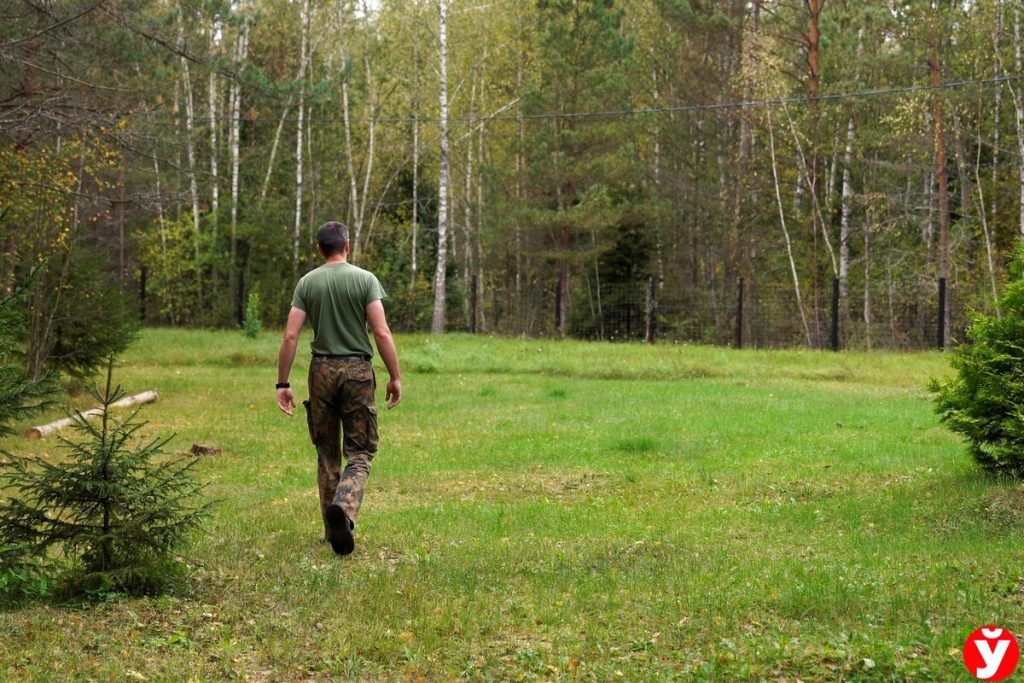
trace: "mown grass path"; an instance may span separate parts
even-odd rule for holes
[[[932,413],[924,382],[946,372],[942,355],[732,351],[714,348],[507,340],[462,336],[400,336],[406,398],[395,412],[380,411],[381,447],[370,482],[352,558],[337,559],[320,543],[314,457],[301,416],[287,419],[273,407],[276,335],[249,341],[238,333],[148,330],[123,359],[117,377],[130,393],[155,387],[162,398],[144,410],[151,433],[176,432],[176,448],[207,441],[224,449],[200,469],[219,505],[188,558],[195,574],[180,593],[155,599],[123,599],[100,604],[35,604],[0,613],[0,676],[12,679],[158,680],[244,678],[273,680],[490,678],[495,679],[700,680],[966,679],[959,652],[968,631],[987,622],[1024,632],[1024,582],[1020,530],[1024,520],[1024,487],[983,477]],[[17,453],[53,451],[56,442],[7,439],[0,446]],[[292,376],[297,395],[304,396],[304,359]]]

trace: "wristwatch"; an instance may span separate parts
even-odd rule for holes
[[[290,388],[290,383],[286,382],[282,382],[284,383],[276,383],[276,389],[285,389]]]

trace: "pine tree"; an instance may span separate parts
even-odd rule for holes
[[[596,229],[614,222],[609,207],[620,211],[629,200],[630,188],[637,183],[628,160],[635,123],[629,119],[582,116],[580,112],[630,108],[630,85],[627,76],[632,54],[632,43],[622,10],[614,0],[538,0],[535,50],[544,56],[538,67],[538,81],[524,91],[524,112],[528,115],[559,113],[557,118],[543,119],[531,126],[531,173],[537,185],[539,203],[534,222],[546,226],[553,241],[552,259],[557,269],[555,287],[555,328],[559,336],[568,335],[574,273],[590,271],[585,260],[593,257],[597,240]]]
[[[1024,478],[1024,378],[1024,255],[1024,242],[1019,242],[1008,268],[1008,281],[997,305],[1003,316],[976,314],[968,331],[969,342],[959,347],[951,357],[951,364],[958,374],[943,382],[932,381],[930,389],[935,393],[935,408],[943,422],[952,430],[967,438],[971,454],[984,469]]]
[[[143,438],[139,432],[146,423],[136,419],[137,410],[122,421],[115,418],[109,408],[126,393],[112,382],[113,360],[111,356],[102,393],[94,384],[89,391],[104,410],[95,423],[76,413],[75,430],[85,438],[76,441],[61,438],[67,458],[56,463],[39,458],[17,458],[5,452],[6,462],[0,463],[0,490],[19,492],[16,496],[0,502],[0,545],[18,545],[29,548],[35,557],[44,557],[51,547],[58,546],[74,568],[68,584],[72,590],[122,591],[136,594],[161,590],[180,571],[171,554],[182,547],[208,511],[208,505],[199,500],[202,486],[195,481],[197,458],[189,456],[160,457],[170,438]]]

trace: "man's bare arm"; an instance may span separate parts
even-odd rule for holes
[[[375,339],[378,351],[386,367],[390,377],[387,387],[386,398],[388,410],[394,407],[400,402],[402,395],[401,382],[397,352],[391,332],[386,320],[385,312],[381,301],[377,300],[366,306],[367,319]]]
[[[293,306],[289,313],[279,353],[278,364],[278,383],[287,383],[296,352],[299,335],[306,318],[306,312]],[[281,410],[290,416],[295,405],[294,395],[290,388],[277,389],[277,404]]]

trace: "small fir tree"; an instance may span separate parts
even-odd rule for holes
[[[250,291],[247,297],[243,327],[245,335],[250,338],[254,338],[258,337],[262,329],[261,308],[261,299],[259,293],[255,291]]]
[[[26,287],[0,298],[0,437],[14,433],[9,424],[35,413],[50,403],[55,387],[53,376],[48,374],[42,381],[33,381],[23,372],[20,361],[21,340],[25,334],[26,299],[30,289]],[[0,537],[0,595],[12,598],[44,595],[49,588],[42,561],[32,556],[30,546]]]
[[[967,335],[969,340],[952,354],[950,361],[957,374],[942,382],[933,379],[929,387],[935,394],[935,408],[941,419],[950,429],[966,437],[972,456],[987,470],[1019,477],[1024,476],[1024,241],[1016,247],[1007,269],[1008,280],[997,304],[1001,316],[974,314]]]
[[[16,362],[21,356],[21,342],[25,333],[25,316],[28,288],[22,288],[6,296],[0,295],[0,436],[12,434],[10,423],[33,414],[49,404],[56,385],[53,375],[47,375],[39,381],[34,381],[27,377],[20,364]]]
[[[173,557],[206,514],[208,506],[200,500],[202,486],[196,482],[194,470],[199,459],[191,456],[160,457],[170,438],[143,438],[138,431],[147,423],[137,420],[137,409],[121,422],[112,415],[111,405],[125,395],[121,387],[112,384],[113,358],[109,360],[104,391],[93,385],[89,391],[103,409],[97,422],[90,422],[78,412],[73,428],[85,438],[76,441],[60,438],[69,457],[57,463],[38,458],[17,458],[5,453],[6,462],[0,463],[0,491],[17,492],[16,496],[0,502],[0,543],[30,548],[34,557],[43,557],[56,545],[73,564],[69,584],[73,590],[121,591],[134,594],[159,591],[181,572]]]

